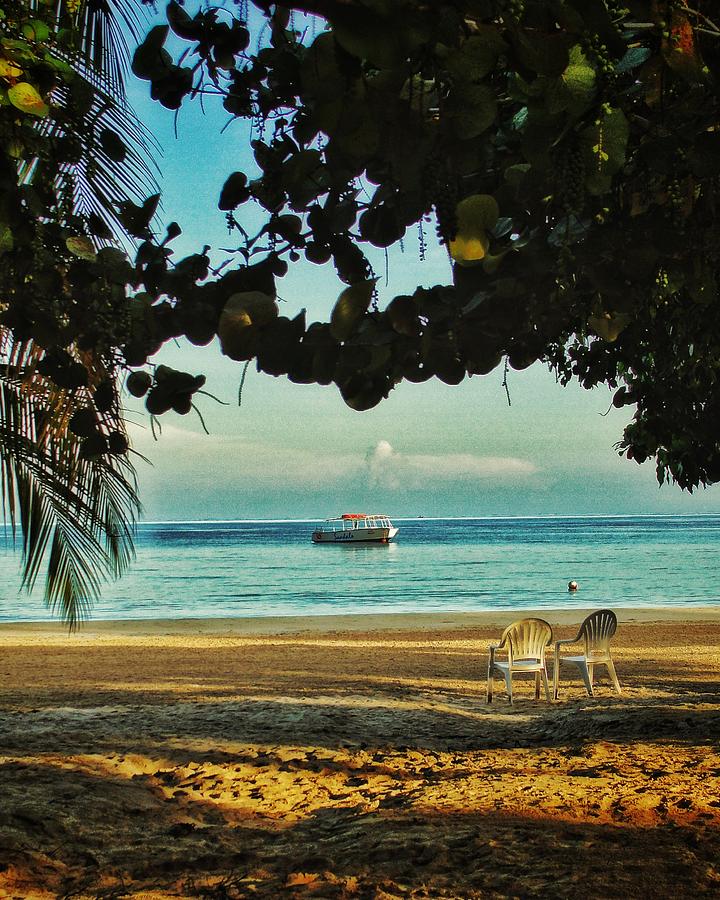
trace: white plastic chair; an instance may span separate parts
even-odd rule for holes
[[[553,678],[553,696],[556,701],[558,697],[559,677],[560,664],[569,663],[579,668],[588,695],[593,697],[593,675],[595,665],[606,665],[616,694],[621,694],[621,689],[610,653],[610,641],[617,629],[617,618],[614,612],[608,609],[601,609],[592,613],[584,620],[576,637],[569,640],[560,640],[555,642],[555,656]],[[585,651],[583,655],[560,656],[560,647],[577,643],[584,640]]]
[[[493,678],[496,673],[504,678],[510,704],[513,704],[512,681],[513,673],[535,673],[535,699],[539,699],[541,676],[544,684],[546,699],[551,700],[545,660],[545,650],[552,640],[552,628],[546,621],[536,618],[526,618],[513,623],[505,629],[499,644],[489,646],[490,653],[488,665],[487,702],[491,704],[493,697]],[[500,661],[495,658],[496,651],[507,648],[507,662]]]

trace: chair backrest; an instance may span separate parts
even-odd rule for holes
[[[535,659],[544,663],[545,649],[552,639],[552,627],[545,621],[538,618],[526,618],[513,623],[505,629],[502,638],[502,643],[508,642],[508,657],[510,665],[516,660]]]
[[[597,655],[604,655],[609,653],[610,641],[617,629],[617,618],[614,612],[608,609],[600,609],[587,616],[581,625],[579,636],[583,638],[585,643],[585,656],[590,657]]]

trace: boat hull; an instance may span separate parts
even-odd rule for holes
[[[345,544],[350,543],[388,543],[393,540],[398,531],[394,526],[390,528],[360,528],[349,530],[337,530],[315,531],[312,535],[312,542],[317,543]]]

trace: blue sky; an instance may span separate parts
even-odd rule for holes
[[[523,372],[510,372],[510,408],[502,384],[502,369],[452,387],[437,381],[399,385],[379,407],[361,414],[346,407],[334,386],[298,385],[248,369],[241,409],[236,401],[242,366],[223,357],[216,342],[199,349],[184,342],[165,348],[154,360],[208,376],[207,389],[229,405],[199,398],[210,436],[204,434],[197,417],[168,413],[161,418],[162,436],[155,442],[142,404],[127,398],[133,446],[152,463],[137,462],[145,520],[323,517],[349,511],[385,512],[397,516],[718,513],[720,492],[716,487],[689,495],[672,486],[658,488],[652,462],[640,466],[619,458],[613,447],[631,416],[631,408],[613,409],[607,388],[587,392],[577,386],[559,387],[551,373],[538,364]],[[247,125],[235,122],[221,135],[228,116],[217,106],[186,103],[180,111],[174,138],[173,113],[150,101],[147,82],[129,83],[130,101],[162,143],[163,222],[178,221],[185,233],[173,243],[177,259],[208,244],[215,248],[233,246],[216,203],[224,180],[234,170],[250,171]],[[279,284],[285,316],[306,309],[308,322],[326,319],[342,287],[331,266],[317,267],[302,261]],[[447,257],[429,232],[428,260],[420,262],[415,234],[408,232],[404,254],[392,252],[388,280],[379,282],[381,307],[397,294],[450,279]],[[253,206],[247,203],[239,215],[253,222]],[[374,260],[377,272],[385,272],[381,254]]]

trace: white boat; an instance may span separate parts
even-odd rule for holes
[[[316,543],[351,543],[362,542],[389,543],[398,534],[398,528],[394,527],[387,516],[379,514],[359,514],[351,513],[328,519],[314,530],[312,534],[312,541]]]

